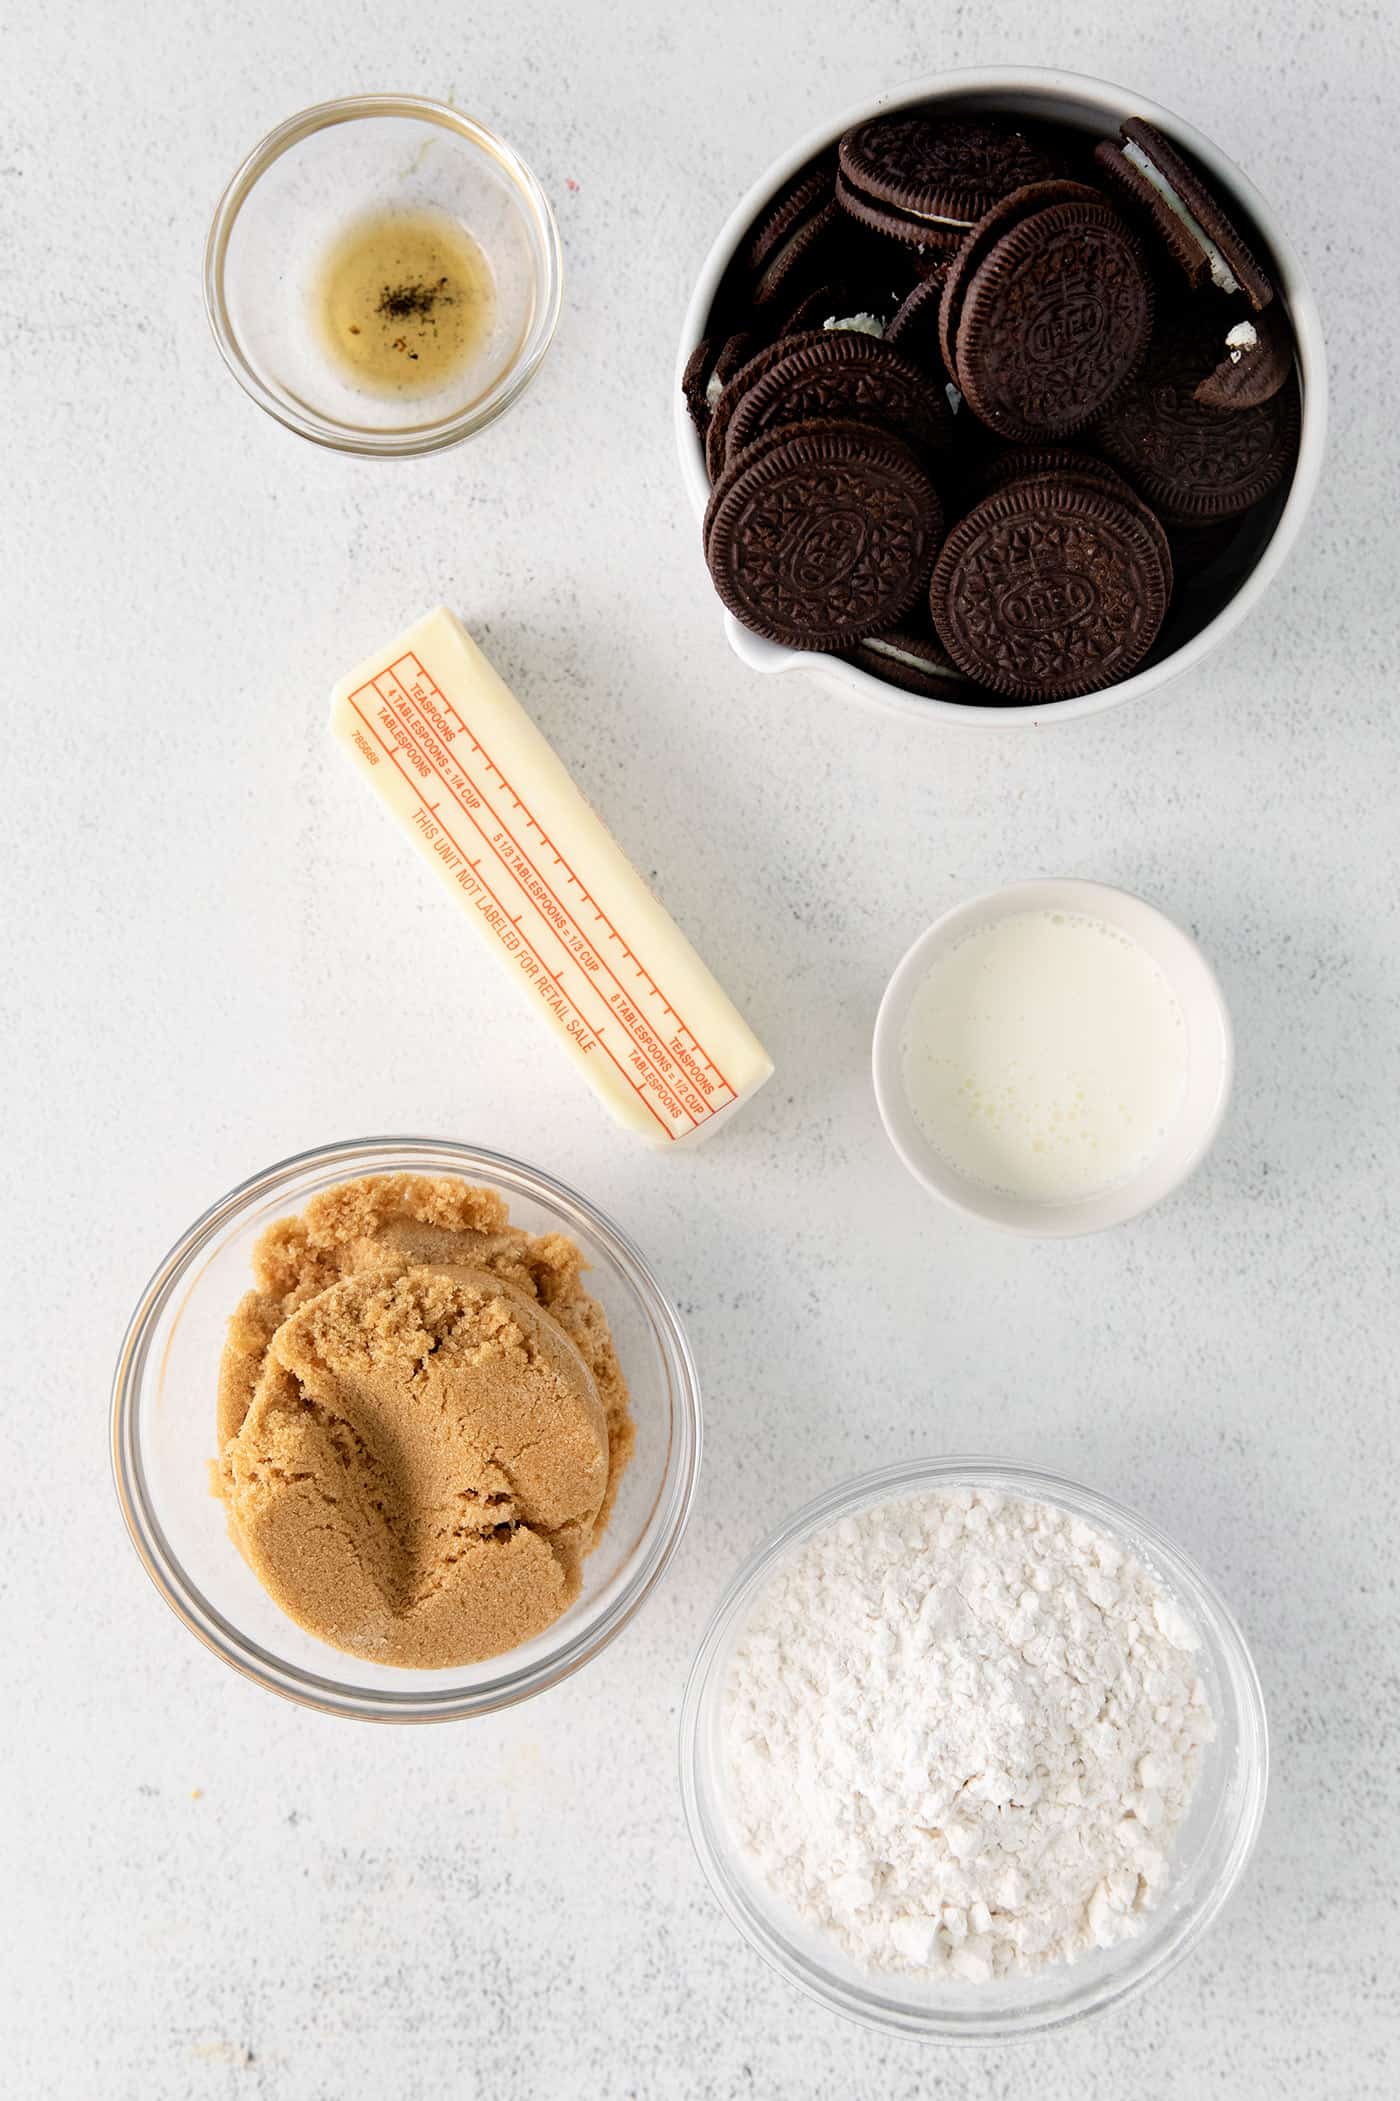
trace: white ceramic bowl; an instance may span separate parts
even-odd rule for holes
[[[1270,534],[1233,598],[1180,648],[1104,691],[1051,703],[1002,707],[973,706],[925,698],[902,691],[833,656],[787,649],[752,635],[727,613],[722,613],[730,646],[744,663],[759,673],[800,672],[853,699],[908,718],[995,730],[1020,729],[1086,716],[1153,693],[1197,667],[1257,607],[1297,541],[1319,480],[1325,446],[1327,383],[1323,331],[1316,303],[1299,261],[1270,207],[1243,172],[1194,126],[1140,94],[1090,77],[1050,69],[994,67],[931,74],[848,108],[833,121],[814,130],[779,157],[739,201],[706,258],[685,313],[673,391],[675,427],[682,473],[697,520],[702,517],[710,493],[703,452],[682,399],[680,380],[690,354],[704,335],[715,295],[742,238],[761,209],[791,175],[853,125],[883,112],[915,105],[935,105],[957,113],[989,109],[1076,128],[1097,137],[1113,137],[1123,119],[1135,115],[1148,120],[1194,156],[1247,219],[1294,324],[1302,399],[1300,448],[1292,482]]]
[[[1267,1726],[1259,1680],[1240,1629],[1206,1575],[1149,1520],[1077,1483],[993,1458],[949,1458],[900,1464],[843,1484],[792,1516],[741,1568],[716,1608],[693,1665],[682,1708],[680,1755],[682,1797],[692,1841],[715,1895],[746,1941],[788,1982],[828,2009],[882,2032],[941,2042],[984,2044],[1025,2039],[1103,2011],[1160,1978],[1197,1944],[1240,1880],[1260,1829],[1268,1782]],[[777,1566],[807,1540],[861,1509],[969,1485],[1062,1506],[1124,1543],[1175,1599],[1200,1638],[1199,1662],[1216,1734],[1205,1755],[1190,1809],[1173,1849],[1171,1875],[1159,1904],[1144,1916],[1140,1934],[1069,1963],[979,1986],[940,1976],[926,1979],[865,1973],[836,1944],[810,1929],[761,1881],[745,1855],[728,1808],[723,1737],[724,1693],[732,1651]]]
[[[1028,1237],[1067,1237],[1099,1231],[1138,1216],[1179,1187],[1206,1157],[1223,1120],[1233,1080],[1233,1033],[1221,986],[1196,943],[1156,908],[1125,891],[1092,880],[1044,879],[1009,885],[960,904],[933,923],[906,953],[890,980],[877,1015],[873,1054],[874,1089],[887,1134],[906,1167],[924,1186],[960,1212]],[[1187,1074],[1181,1104],[1164,1141],[1137,1172],[1097,1193],[1063,1204],[1026,1201],[979,1184],[960,1174],[934,1147],[915,1119],[902,1078],[902,1048],[911,1002],[935,958],[984,925],[1026,911],[1056,911],[1092,917],[1122,931],[1140,944],[1161,968],[1179,1003],[1187,1031]]]

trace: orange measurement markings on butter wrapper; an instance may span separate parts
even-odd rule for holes
[[[357,721],[353,741],[371,763],[386,758],[418,796],[409,820],[579,1050],[610,1061],[669,1138],[685,1137],[738,1100],[737,1092],[668,997],[664,982],[618,930],[485,746],[444,695],[416,653],[400,654],[345,697]]]

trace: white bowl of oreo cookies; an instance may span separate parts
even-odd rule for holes
[[[990,68],[932,75],[849,109],[780,156],[738,203],[707,256],[686,311],[675,377],[678,454],[732,649],[754,671],[801,673],[886,712],[992,729],[1085,716],[1153,692],[1196,668],[1257,606],[1297,541],[1318,482],[1325,445],[1327,382],[1321,319],[1301,266],[1272,210],[1239,168],[1191,124],[1128,89],[1051,69]]]

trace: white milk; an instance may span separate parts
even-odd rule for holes
[[[975,930],[933,961],[911,1003],[902,1049],[903,1080],[915,1118],[933,1147],[964,1177],[1023,1200],[1065,1203],[1100,1191],[1134,1174],[1160,1145],[1181,1103],[1187,1068],[1186,1022],[1164,973],[1143,947],[1121,931],[1090,917],[1040,909],[1013,914]]]

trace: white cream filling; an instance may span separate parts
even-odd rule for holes
[[[1237,364],[1246,352],[1255,348],[1259,340],[1256,328],[1249,322],[1245,321],[1237,324],[1229,330],[1225,339],[1231,362]]]
[[[923,213],[901,206],[895,207],[901,216],[911,218],[928,225],[963,232],[968,231],[975,222],[962,219]]]
[[[975,222],[970,220],[920,212],[904,205],[892,205],[882,199],[869,197],[852,183],[849,192],[879,211],[895,211],[900,217],[916,221],[922,224],[951,231],[966,232]]]
[[[928,659],[912,652],[903,650],[896,645],[880,639],[868,639],[863,646],[869,651],[904,666],[924,673],[962,682],[967,682],[963,674],[951,665],[929,663]]]
[[[715,406],[724,388],[724,381],[713,371],[707,381],[705,389],[705,402],[712,410]]]
[[[1237,293],[1240,287],[1223,254],[1144,150],[1131,141],[1125,141],[1121,149],[1125,158],[1141,173],[1185,228],[1205,255],[1213,282],[1225,293]]]
[[[822,324],[824,331],[844,331],[864,334],[876,338],[882,338],[884,334],[884,322],[873,313],[863,312],[849,317],[828,317]]]

